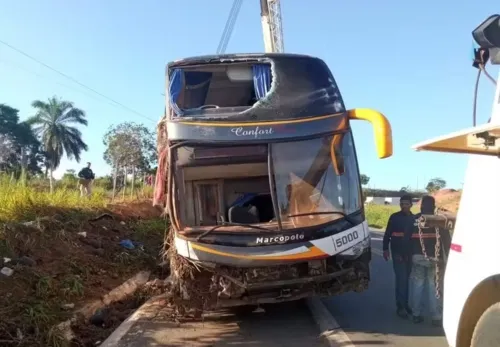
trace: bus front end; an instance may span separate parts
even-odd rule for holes
[[[170,108],[174,111],[167,117],[165,131],[168,135],[167,205],[172,227],[169,233],[171,276],[174,290],[182,301],[202,309],[281,302],[317,295],[331,296],[351,291],[364,291],[370,280],[369,265],[371,256],[369,227],[365,219],[359,171],[350,123],[354,118],[374,122],[379,158],[391,156],[390,126],[384,116],[372,110],[345,110],[337,87],[326,65],[318,58],[290,55],[249,55],[200,58],[173,64],[169,70],[169,85],[183,86],[170,89]],[[195,89],[204,85],[206,89],[203,93]],[[288,73],[293,70],[296,81]],[[227,100],[228,94],[236,100]]]

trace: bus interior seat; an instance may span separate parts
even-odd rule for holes
[[[248,224],[259,223],[260,219],[259,217],[259,213],[256,206],[249,205],[247,206],[233,206],[229,209],[228,214],[228,218],[230,223],[235,223]]]

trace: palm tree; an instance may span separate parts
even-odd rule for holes
[[[74,159],[79,163],[81,152],[88,150],[88,146],[83,142],[81,132],[72,124],[78,124],[86,126],[88,124],[83,110],[74,107],[72,102],[60,100],[56,97],[52,97],[46,102],[35,100],[31,105],[38,111],[27,122],[34,126],[33,131],[40,137],[42,145],[46,154],[49,167],[50,190],[53,192],[53,172],[60,164],[61,160],[65,152],[68,159]]]

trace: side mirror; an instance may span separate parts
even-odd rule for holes
[[[389,157],[393,155],[392,130],[390,124],[386,117],[381,113],[371,109],[353,109],[347,111],[349,120],[363,120],[367,121],[371,123],[374,131],[375,143],[378,157],[381,159]]]
[[[473,30],[472,35],[474,39],[480,47],[487,49],[492,48],[500,48],[500,15],[496,14],[489,17],[480,24],[477,28]]]
[[[484,49],[488,50],[491,64],[500,64],[500,15],[496,14],[489,17],[485,20],[476,28],[472,32],[473,38],[480,47]]]

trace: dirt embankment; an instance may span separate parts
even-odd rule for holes
[[[454,214],[458,213],[462,192],[457,190],[451,189],[443,189],[431,194],[435,199],[437,207],[442,210],[445,210]],[[416,205],[419,211],[420,209],[420,201]]]
[[[57,211],[52,216],[25,223],[7,224],[0,225],[0,307],[0,346],[67,346],[59,331],[54,326],[73,317],[91,302],[100,302],[109,291],[121,284],[139,271],[146,270],[161,278],[166,276],[158,266],[167,222],[161,216],[161,210],[154,208],[148,200],[143,202],[112,205],[105,211],[84,212],[72,211]],[[149,293],[141,291],[124,300],[119,300],[95,311],[90,318],[72,322],[72,329],[76,336],[72,344],[76,346],[95,346],[96,342],[101,341],[143,301]]]
[[[436,204],[439,208],[444,209],[455,214],[458,212],[462,192],[452,189],[443,189],[433,194],[432,194],[436,200]]]

